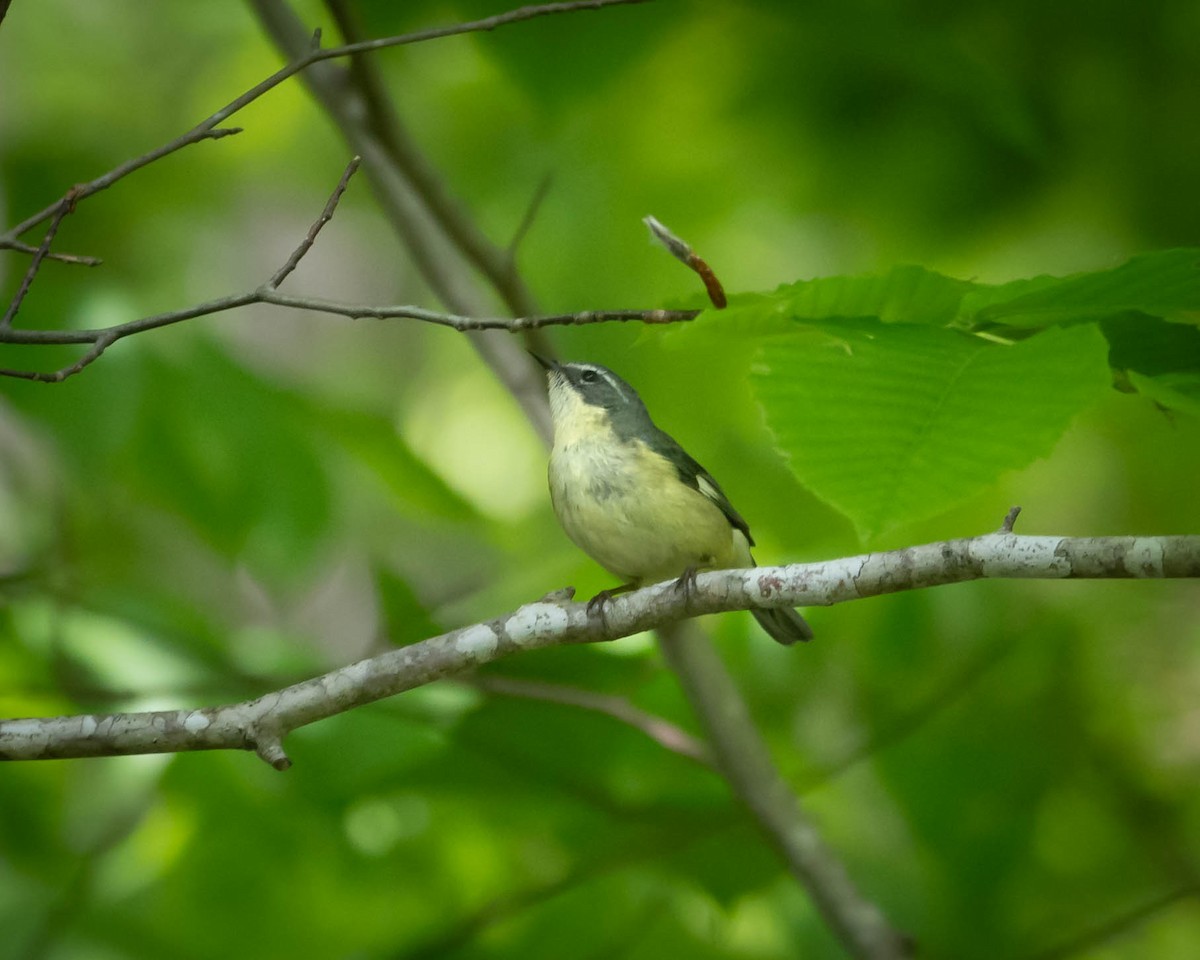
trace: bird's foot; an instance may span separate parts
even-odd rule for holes
[[[592,597],[587,604],[587,610],[589,617],[598,614],[603,620],[605,617],[605,608],[614,596],[636,588],[636,583],[626,583],[613,588],[602,590]]]
[[[690,608],[693,595],[696,588],[696,580],[699,569],[695,566],[688,566],[675,582],[674,589],[678,592],[683,594],[685,598],[685,606]]]

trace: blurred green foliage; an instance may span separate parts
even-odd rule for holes
[[[505,245],[546,173],[552,185],[517,260],[547,311],[697,303],[694,278],[648,244],[639,218],[652,212],[695,245],[734,293],[912,263],[978,284],[1115,268],[1142,251],[1198,246],[1200,7],[1186,0],[1087,3],[666,2],[560,17],[377,55],[406,123],[486,231]],[[0,381],[0,715],[13,716],[203,704],[251,695],[375,650],[497,614],[569,582],[585,594],[610,584],[560,534],[547,505],[542,451],[520,413],[457,334],[409,322],[352,322],[262,308],[203,319],[124,340],[85,373],[59,386]],[[288,742],[296,767],[281,776],[247,754],[6,765],[0,778],[0,958],[665,956],[783,958],[842,956],[827,930],[712,774],[604,715],[442,683],[298,732]],[[770,645],[742,614],[709,624],[779,761],[866,892],[934,958],[1034,957],[1059,946],[1087,958],[1190,957],[1199,938],[1200,594],[1193,583],[984,583],[810,611],[819,639],[800,651]],[[63,225],[56,248],[105,258],[96,270],[48,263],[16,320],[25,327],[99,326],[257,286],[280,265],[317,215],[348,156],[326,120],[294,81],[238,114],[242,135],[186,149],[87,201]],[[14,223],[80,182],[171,139],[273,71],[280,60],[241,4],[16,2],[0,26],[0,221]],[[1200,530],[1200,425],[1187,412],[1200,348],[1166,297],[1124,302],[1101,325],[1112,362],[1145,397],[1097,389],[1049,455],[947,505],[939,494],[873,541],[885,547],[993,530],[1013,502],[1025,505],[1019,530],[1059,534],[1185,533]],[[714,473],[754,528],[762,563],[842,555],[861,549],[853,524],[795,483],[763,421],[748,375],[759,341],[616,325],[553,331],[564,356],[609,363],[638,388],[659,421]],[[288,288],[329,298],[434,305],[358,181]],[[489,667],[491,673],[612,693],[690,729],[692,717],[644,636],[597,648],[550,650]],[[360,3],[371,36],[496,12],[501,3]],[[56,368],[71,348],[0,348],[0,366]],[[808,389],[799,419],[826,424],[843,398]],[[0,274],[7,303],[26,261],[5,253]],[[334,38],[328,12],[312,1],[297,8]]]

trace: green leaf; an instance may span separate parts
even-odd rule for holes
[[[1194,371],[1162,374],[1158,376],[1146,376],[1130,370],[1128,376],[1130,383],[1144,396],[1163,407],[1200,417],[1200,373]]]
[[[799,320],[841,317],[875,317],[890,323],[945,325],[955,318],[962,299],[977,286],[915,265],[901,265],[881,275],[824,278],[799,282],[776,290],[780,310]]]
[[[383,631],[387,641],[396,645],[411,643],[440,634],[444,628],[434,620],[409,583],[382,564],[377,564],[374,571],[374,582],[379,598]]]
[[[129,425],[121,426],[130,432],[124,449],[112,457],[106,469],[113,477],[125,477],[137,496],[186,518],[203,538],[221,552],[281,571],[298,569],[326,537],[330,515],[330,486],[319,452],[307,428],[311,400],[254,375],[217,344],[197,336],[185,362],[149,353],[139,358],[139,403]]]
[[[1200,372],[1200,328],[1184,324],[1166,322],[1158,318],[1138,313],[1127,313],[1102,321],[1101,329],[1109,343],[1109,362],[1114,369],[1136,371],[1150,376],[1185,371]]]
[[[742,821],[729,830],[715,832],[707,837],[703,835],[670,858],[672,865],[682,873],[695,881],[726,909],[730,908],[742,897],[751,892],[763,889],[780,876],[782,868],[778,855],[764,842],[752,823]],[[735,846],[740,852],[737,858],[726,858],[721,852]]]
[[[945,325],[954,320],[965,296],[980,287],[918,266],[903,265],[880,275],[823,277],[780,286],[771,294],[744,294],[731,297],[729,308],[719,312],[709,311],[692,323],[680,326],[690,332],[735,333],[740,336],[760,336],[795,332],[796,322],[837,318],[874,317],[889,323]]]
[[[1014,345],[1000,345],[951,330],[859,320],[817,325],[839,341],[837,345],[815,343],[809,338],[782,338],[765,343],[753,382],[772,431],[800,481],[852,520],[862,536],[870,538],[902,523],[936,514],[993,482],[1002,471],[1020,467],[1049,452],[1073,416],[1109,388],[1106,342],[1093,325],[1052,329]]]
[[[1180,322],[1200,323],[1200,249],[1184,248],[1140,255],[1113,269],[1058,278],[1046,276],[1020,280],[971,293],[963,300],[961,321],[967,324],[998,323],[1023,327],[1036,327],[1059,323],[1097,320],[1128,311],[1136,311]]]
[[[471,520],[479,517],[474,507],[446,484],[409,446],[389,419],[381,415],[344,408],[327,408],[314,411],[314,424],[323,431],[327,440],[340,446],[344,453],[358,460],[383,482],[395,499],[395,505],[414,515],[431,515],[454,520]]]

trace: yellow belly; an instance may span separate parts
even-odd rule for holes
[[[690,567],[710,570],[750,564],[748,543],[712,500],[682,482],[672,464],[637,441],[622,443],[609,436],[557,444],[550,457],[549,476],[552,501],[559,521],[570,538],[599,564],[624,582],[649,583],[675,578]]]

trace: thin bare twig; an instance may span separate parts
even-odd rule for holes
[[[531,196],[521,220],[514,232],[505,251],[511,269],[515,269],[515,262],[517,250],[532,226],[553,182],[553,175],[548,173],[542,177]]]
[[[498,676],[476,675],[465,681],[472,686],[491,693],[537,700],[576,707],[604,714],[641,732],[664,748],[710,768],[714,767],[714,761],[706,745],[670,721],[635,706],[628,699],[561,684],[551,684]]]
[[[303,74],[304,81],[354,152],[363,157],[365,170],[383,216],[407,250],[412,262],[434,295],[449,312],[462,316],[485,316],[494,311],[479,282],[479,276],[438,218],[420,186],[390,152],[370,126],[362,98],[341,73],[335,72],[330,65],[317,65]],[[545,396],[545,383],[540,371],[513,338],[470,334],[470,344],[517,401],[540,436],[548,440],[552,428]],[[249,0],[264,28],[288,58],[300,58],[308,49],[307,29],[284,0]]]
[[[395,36],[320,49],[319,32],[301,44],[287,44],[295,55],[292,61],[178,137],[91,180],[73,187],[64,197],[0,234],[0,247],[29,250],[18,238],[63,209],[115,184],[128,175],[191,144],[240,132],[240,128],[220,126],[225,120],[284,81],[322,61],[449,36],[484,31],[537,17],[642,2],[646,0],[572,0],[566,2],[532,5],[482,19]],[[357,153],[374,161],[376,187],[385,212],[400,230],[426,278],[456,316],[446,324],[465,331],[499,329],[531,331],[552,323],[598,322],[603,319],[643,319],[633,316],[577,315],[567,318],[461,322],[464,316],[482,314],[471,297],[463,297],[464,285],[452,280],[434,256],[434,248],[410,206],[386,181],[387,158],[378,155],[377,143],[362,143]],[[49,373],[0,367],[0,375],[57,384],[81,371],[116,341],[134,333],[257,302],[294,306],[273,298],[270,281],[255,293],[231,296],[193,307],[92,331],[15,331],[0,326],[0,343],[22,344],[89,343],[92,348],[77,362]],[[540,402],[540,380],[522,356],[498,342],[476,340],[475,345],[522,404],[542,434],[548,434],[548,419]],[[533,304],[501,250],[465,237],[463,226],[471,223],[464,215],[449,216],[450,204],[439,206],[435,198],[433,208],[443,211],[443,226],[460,246],[465,244],[494,266],[485,271],[510,303]],[[359,314],[345,304],[328,311],[351,316],[415,316],[416,311],[399,307],[394,313],[371,308]],[[285,22],[284,9],[259,4],[264,17],[285,33],[295,25]],[[417,170],[427,202],[441,187],[430,167],[423,178]],[[327,109],[342,122],[349,139],[355,141],[353,126],[327,95]],[[671,322],[664,312],[645,311],[646,322]],[[314,300],[308,308],[323,311],[329,306]],[[411,150],[409,176],[418,167]],[[533,310],[513,310],[530,315]]]
[[[1104,920],[1094,928],[1077,935],[1069,940],[1044,951],[1032,955],[1028,960],[1065,960],[1082,955],[1091,949],[1106,943],[1135,928],[1153,915],[1183,899],[1200,895],[1200,885],[1189,883],[1163,893],[1118,915]]]
[[[48,251],[45,255],[45,259],[71,264],[92,267],[99,266],[104,262],[101,258],[90,256]],[[39,248],[18,240],[0,239],[0,249],[10,249],[17,252],[33,255],[37,253]]]
[[[59,383],[77,374],[99,358],[104,352],[118,337],[103,331],[92,341],[91,347],[75,362],[56,371],[50,372],[29,371],[7,368],[0,368],[0,376],[4,376],[38,382]]]
[[[76,185],[63,197],[11,228],[0,236],[0,244],[6,244],[53,216],[60,203],[74,196],[75,202],[79,202],[109,187],[130,174],[166,156],[194,143],[204,140],[214,140],[242,132],[240,128],[219,128],[204,121],[184,134],[154,150],[125,162],[112,170],[86,183]],[[238,110],[246,104],[238,104]]]
[[[265,285],[253,291],[220,298],[180,310],[147,316],[110,327],[78,330],[0,330],[0,343],[32,345],[57,345],[92,344],[85,360],[48,373],[0,367],[0,375],[56,384],[78,373],[114,343],[129,336],[203,316],[212,315],[253,304],[265,304],[330,314],[355,319],[408,319],[440,325],[460,332],[495,331],[518,332],[555,326],[567,326],[614,322],[639,322],[649,324],[685,322],[695,319],[699,311],[679,310],[642,310],[582,311],[578,313],[509,318],[497,317],[473,317],[444,313],[412,305],[376,305],[347,303],[281,293]]]
[[[347,165],[319,218],[313,223],[304,239],[289,257],[287,261],[267,282],[266,287],[270,290],[276,289],[295,269],[301,260],[310,250],[323,227],[331,220],[350,180],[361,165],[361,157],[355,156]]]
[[[361,94],[369,128],[424,204],[432,218],[459,252],[483,274],[509,310],[515,314],[537,313],[536,301],[518,273],[513,270],[511,257],[487,238],[450,190],[439,171],[429,160],[403,123],[374,59],[358,53],[350,58],[349,79]],[[325,4],[336,21],[345,41],[350,44],[363,43],[362,30],[354,6],[344,0],[326,0]]]
[[[700,313],[694,310],[640,310],[582,311],[577,313],[508,318],[496,317],[474,317],[443,313],[410,305],[378,306],[343,303],[316,298],[284,295],[260,290],[253,301],[344,316],[355,319],[411,319],[451,328],[459,332],[487,331],[491,330],[517,332],[554,326],[574,326],[613,322],[639,322],[649,324],[688,322]]]
[[[28,345],[89,345],[88,351],[73,363],[51,373],[0,367],[0,376],[57,384],[77,374],[100,357],[115,342],[132,335],[253,304],[265,304],[331,314],[356,319],[410,319],[448,327],[460,332],[495,330],[516,332],[554,326],[614,322],[672,323],[689,321],[699,311],[633,310],[601,311],[510,318],[466,316],[444,313],[410,305],[371,305],[346,303],[280,293],[278,286],[292,273],[312,247],[323,227],[329,222],[361,162],[357,156],[346,167],[319,217],[284,263],[263,285],[252,291],[227,296],[179,310],[148,316],[103,328],[55,330],[29,330],[0,324],[0,343]]]
[[[474,32],[490,31],[506,25],[539,17],[641,2],[646,0],[571,0],[567,2],[532,5],[473,21],[416,31],[408,34],[359,42],[323,49],[310,48],[308,53],[294,60],[224,106],[185,133],[154,150],[132,159],[101,176],[72,188],[77,200],[82,200],[111,186],[131,173],[189,145],[207,139],[215,139],[241,132],[241,128],[220,128],[224,121],[281,83],[318,62],[350,56],[354,54]],[[0,242],[16,239],[28,230],[53,216],[61,200],[26,218],[0,236]]]
[[[35,251],[23,277],[20,285],[9,305],[0,320],[0,328],[10,327],[36,276],[49,251],[63,219],[74,210],[76,201],[69,192],[66,198],[60,201],[40,245]]]

